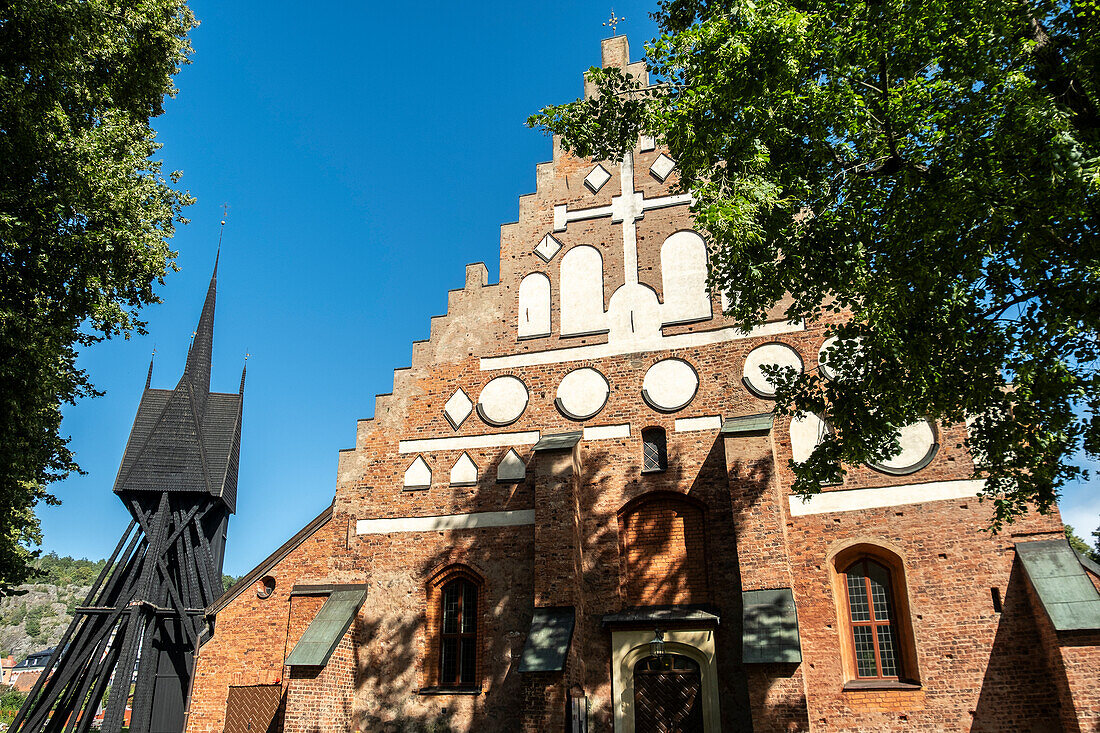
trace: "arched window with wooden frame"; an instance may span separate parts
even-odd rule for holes
[[[480,577],[466,566],[452,566],[435,574],[428,588],[428,645],[425,669],[425,686],[442,690],[477,689],[481,686],[479,657],[480,653],[483,584]]]
[[[917,683],[915,643],[911,625],[903,564],[898,556],[880,547],[868,545],[856,545],[838,554],[834,559],[837,580],[836,587],[842,634],[842,655],[847,683],[876,684]]]

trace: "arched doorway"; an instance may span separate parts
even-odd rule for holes
[[[634,665],[634,733],[704,733],[702,678],[699,664],[687,656],[676,654],[665,654],[659,657],[649,656],[641,659]]]

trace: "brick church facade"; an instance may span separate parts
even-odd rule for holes
[[[738,331],[722,315],[723,299],[706,289],[706,249],[689,216],[690,196],[675,193],[675,162],[645,138],[621,162],[581,160],[554,146],[553,159],[536,167],[537,190],[519,199],[519,220],[501,227],[500,282],[489,284],[484,264],[468,265],[463,289],[449,292],[447,313],[432,319],[429,340],[414,342],[411,367],[396,370],[392,394],[378,396],[373,418],[358,422],[355,447],[341,452],[334,503],[207,610],[211,625],[197,656],[186,731],[231,731],[744,731],[861,730],[1096,731],[1100,716],[1100,569],[1072,553],[1057,516],[1028,516],[994,537],[964,448],[965,426],[918,423],[901,430],[902,453],[883,466],[850,466],[845,481],[804,502],[791,494],[790,461],[804,460],[825,428],[815,415],[792,421],[774,416],[763,363],[821,370],[828,323],[788,323],[781,313],[751,332]],[[617,36],[602,43],[604,66],[628,66],[627,40]]]

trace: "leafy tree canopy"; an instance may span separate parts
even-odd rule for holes
[[[85,372],[76,366],[77,349],[103,339],[143,331],[138,309],[157,300],[154,290],[175,258],[167,244],[190,196],[173,188],[178,174],[166,178],[151,157],[158,147],[148,119],[161,113],[164,96],[174,94],[172,78],[191,51],[187,33],[196,23],[184,0],[13,0],[0,7],[0,594],[32,576],[30,546],[42,539],[34,508],[37,502],[57,503],[45,486],[78,468],[61,432],[61,405],[96,393]]]
[[[1078,448],[1095,457],[1100,449],[1098,360],[1100,315],[1100,137],[1098,108],[1100,37],[1094,0],[1078,4],[1037,0],[661,0],[655,15],[662,35],[647,45],[646,64],[658,84],[648,90],[618,69],[590,69],[597,95],[533,114],[528,123],[562,135],[563,146],[580,156],[615,160],[644,133],[658,136],[678,163],[681,187],[695,194],[693,212],[711,247],[711,285],[736,296],[731,316],[744,325],[761,324],[769,308],[790,292],[789,319],[842,319],[839,346],[827,356],[839,378],[783,373],[776,409],[787,416],[811,410],[825,417],[833,430],[796,473],[795,491],[807,495],[840,478],[846,465],[886,459],[898,452],[895,429],[922,417],[969,426],[968,444],[995,510],[994,530],[1033,507],[1049,509],[1063,484],[1081,473],[1068,459]]]

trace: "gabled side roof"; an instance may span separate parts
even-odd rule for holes
[[[218,599],[205,609],[206,616],[214,615],[224,608],[254,583],[265,575],[283,559],[308,539],[331,519],[334,507],[330,505],[297,533],[249,572],[243,576]]]

